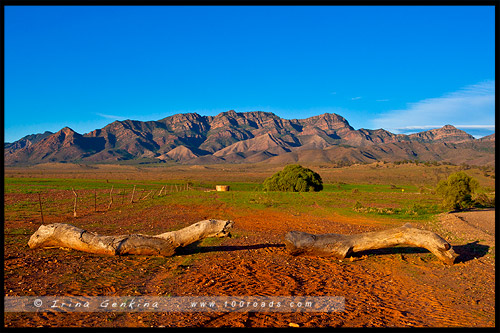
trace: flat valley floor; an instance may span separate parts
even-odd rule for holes
[[[291,256],[284,250],[283,235],[292,229],[313,233],[357,233],[384,229],[388,226],[370,218],[333,215],[327,218],[275,209],[259,210],[238,210],[222,204],[210,206],[180,204],[176,205],[151,205],[146,212],[124,209],[102,212],[89,212],[79,217],[52,218],[47,214],[45,223],[61,222],[73,224],[101,234],[118,234],[138,232],[148,234],[179,228],[204,219],[228,215],[235,223],[231,238],[208,240],[180,249],[176,255],[167,258],[142,256],[113,257],[60,249],[29,250],[27,244],[30,234],[39,227],[38,217],[6,219],[5,230],[26,230],[25,234],[12,232],[5,235],[4,260],[4,296],[46,295],[133,296],[147,295],[152,296],[301,296],[342,296],[346,298],[345,311],[333,313],[266,313],[262,312],[174,313],[5,313],[5,327],[287,327],[291,326],[312,327],[495,327],[495,209],[487,209],[465,212],[440,214],[432,221],[419,222],[419,226],[434,231],[449,241],[459,256],[455,265],[446,266],[425,249],[405,247],[367,251],[342,260],[325,257]],[[7,205],[34,194],[6,193],[4,200]],[[153,221],[137,227],[137,221]],[[395,220],[393,227],[405,224]]]

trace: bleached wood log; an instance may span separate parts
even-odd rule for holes
[[[322,234],[316,235],[298,231],[290,231],[285,236],[285,245],[288,252],[294,255],[303,254],[332,256],[341,259],[351,255],[353,253],[372,249],[376,249],[392,247],[398,245],[410,245],[425,248],[435,255],[446,264],[453,264],[457,256],[449,243],[434,232],[415,228],[408,224],[397,228],[387,230],[348,235],[338,234]]]
[[[200,221],[180,230],[163,233],[155,236],[139,234],[112,236],[99,235],[68,224],[64,224],[58,223],[40,226],[38,230],[31,236],[28,245],[32,249],[48,247],[59,247],[68,248],[91,253],[114,255],[139,254],[144,255],[149,255],[170,256],[174,254],[176,248],[184,246],[208,237],[222,237],[229,236],[229,231],[232,227],[234,223],[229,220],[217,220],[211,219]]]

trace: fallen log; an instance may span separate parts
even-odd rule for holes
[[[176,248],[184,246],[208,237],[222,237],[229,236],[229,229],[233,227],[234,222],[227,220],[217,220],[211,219],[200,221],[180,230],[163,233],[155,236],[139,234],[112,236],[99,235],[71,225],[58,223],[40,226],[38,230],[29,238],[28,245],[31,249],[53,247],[69,248],[90,253],[114,255],[121,255],[132,254],[149,255],[170,256],[174,254]]]
[[[408,224],[397,228],[381,231],[349,235],[337,234],[322,234],[316,235],[298,231],[291,231],[286,234],[284,239],[286,248],[289,253],[293,255],[305,254],[312,255],[322,255],[331,256],[342,259],[353,254],[353,253],[368,250],[392,247],[398,245],[410,245],[427,249],[445,263],[451,265],[453,264],[457,256],[450,244],[434,232],[415,228]]]

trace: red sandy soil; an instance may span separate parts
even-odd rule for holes
[[[222,214],[230,215],[235,222],[233,237],[189,246],[178,251],[173,257],[161,258],[142,256],[113,257],[59,249],[30,250],[26,245],[29,235],[5,235],[5,279],[4,294],[8,296],[47,295],[79,295],[218,296],[271,295],[280,296],[344,296],[346,300],[345,311],[332,313],[310,313],[306,312],[278,313],[253,312],[179,313],[5,313],[5,326],[10,327],[287,327],[291,325],[303,327],[495,327],[495,303],[494,210],[444,214],[438,220],[421,225],[437,232],[450,242],[459,256],[455,265],[446,266],[425,249],[402,247],[369,251],[343,260],[326,257],[292,256],[285,251],[282,238],[287,231],[298,230],[313,233],[355,233],[380,230],[388,227],[373,221],[336,216],[325,219],[303,214],[298,216],[276,210],[235,212],[225,207],[174,207],[156,206],[148,211],[147,216],[161,215],[163,222],[134,230],[135,223],[145,214],[109,216],[103,213],[90,214],[77,219],[51,220],[47,215],[45,223],[66,222],[85,228],[99,216],[102,226],[88,229],[103,234],[120,234],[122,226],[130,232],[155,234]],[[6,221],[6,228],[25,228],[34,231],[38,228],[34,220],[25,219],[21,221]],[[404,223],[394,222],[394,227]]]

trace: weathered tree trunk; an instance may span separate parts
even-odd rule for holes
[[[187,245],[207,237],[224,237],[229,235],[229,229],[233,227],[233,222],[228,220],[215,220],[211,219],[198,222],[179,230],[168,232],[153,236],[140,234],[113,236],[106,236],[95,234],[68,224],[62,224],[58,223],[47,225],[42,225],[30,238],[28,245],[31,249],[47,247],[58,247],[69,248],[86,252],[101,254],[116,255],[134,254],[151,255],[170,256],[174,254],[176,248]]]
[[[286,248],[290,254],[328,255],[341,259],[353,253],[373,249],[377,249],[391,247],[398,245],[411,245],[424,248],[430,251],[446,264],[453,264],[457,256],[450,244],[438,235],[430,231],[418,229],[413,227],[409,224],[405,224],[404,226],[388,230],[349,235],[335,234],[323,234],[317,235],[296,231],[290,231],[285,236],[285,242]]]

